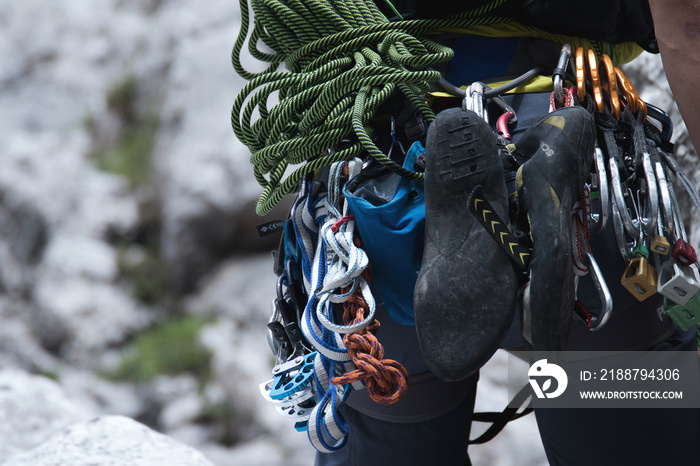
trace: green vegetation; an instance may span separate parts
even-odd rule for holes
[[[154,145],[156,132],[158,127],[158,117],[151,115],[138,119],[124,129],[121,137],[115,146],[102,152],[92,154],[99,169],[125,177],[132,186],[141,186],[150,180],[152,171],[150,155]]]
[[[162,374],[167,375],[174,375],[182,373],[192,373],[202,385],[208,381],[211,376],[211,353],[197,341],[197,336],[202,327],[208,323],[208,319],[192,316],[185,316],[161,323],[138,335],[125,351],[121,363],[115,370],[106,372],[102,375],[113,380],[122,380],[136,382],[147,382]]]
[[[109,112],[118,117],[121,126],[117,139],[110,147],[97,147],[90,155],[99,169],[125,177],[133,187],[144,185],[149,181],[152,175],[151,156],[159,124],[159,119],[156,111],[153,106],[140,102],[138,83],[133,76],[127,76],[112,87],[108,92],[106,98],[106,104]],[[94,117],[88,117],[85,124],[89,129],[95,125]]]
[[[59,373],[52,370],[46,369],[38,369],[33,372],[37,375],[39,375],[48,378],[56,382],[60,382],[60,375]]]
[[[167,299],[170,295],[170,275],[168,266],[162,258],[156,245],[151,243],[144,245],[129,242],[119,245],[119,268],[122,276],[132,284],[132,295],[134,299],[149,305],[167,305]],[[139,257],[135,260],[131,257],[135,249]]]
[[[133,189],[149,186],[153,180],[152,154],[159,126],[157,98],[145,91],[135,76],[129,74],[114,84],[106,93],[105,102],[108,114],[102,115],[86,115],[83,124],[93,140],[93,148],[88,155],[98,169],[123,177]],[[122,278],[131,283],[134,299],[149,305],[165,305],[171,296],[169,269],[160,255],[160,210],[152,191],[139,190],[139,220],[138,230],[112,239],[119,251],[119,265]]]
[[[196,419],[197,423],[215,426],[215,437],[218,444],[229,447],[234,445],[238,440],[238,435],[236,431],[234,419],[235,419],[235,410],[232,400],[206,405],[204,409]]]
[[[110,111],[118,114],[128,120],[135,118],[135,103],[137,99],[137,83],[134,75],[129,75],[117,83],[108,91],[106,99],[107,107]]]

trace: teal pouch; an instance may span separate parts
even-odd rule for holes
[[[378,176],[363,172],[349,180],[344,187],[344,194],[355,220],[364,249],[368,256],[372,275],[372,285],[379,298],[383,301],[393,320],[403,325],[414,325],[413,306],[413,292],[421,264],[425,233],[425,213],[423,183],[406,179],[395,173],[384,171]],[[413,171],[416,158],[425,153],[425,149],[420,142],[415,142],[408,151],[403,166]]]

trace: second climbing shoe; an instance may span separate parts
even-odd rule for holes
[[[529,304],[529,319],[525,319],[524,333],[535,351],[556,351],[565,349],[574,311],[575,295],[574,276],[571,253],[571,209],[580,196],[590,172],[596,138],[595,125],[592,115],[582,107],[565,107],[549,114],[530,127],[515,144],[519,157],[529,159],[518,170],[516,180],[520,208],[526,213],[533,247],[533,252],[530,265]]]

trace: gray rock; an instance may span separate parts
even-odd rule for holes
[[[17,453],[33,448],[45,441],[57,431],[76,423],[85,421],[97,415],[89,406],[82,404],[68,396],[64,390],[55,382],[45,377],[32,375],[17,369],[0,370],[0,416],[3,421],[0,425],[0,463]]]
[[[36,315],[36,309],[33,304],[23,299],[12,299],[5,295],[0,294],[0,345],[0,367],[21,369],[31,372],[56,373],[62,365],[61,361],[45,349],[51,346],[53,339],[63,339],[59,322],[47,328],[40,328],[39,322],[31,318]]]
[[[276,295],[276,278],[273,272],[273,261],[269,253],[237,258],[228,260],[215,269],[201,281],[199,289],[183,301],[188,313],[200,315],[213,315],[230,317],[240,326],[244,328],[253,328],[263,326],[267,323],[270,313],[271,304]]]
[[[93,371],[70,366],[60,369],[60,384],[67,393],[82,404],[92,407],[94,412],[101,414],[110,414],[121,415],[133,418],[137,418],[142,411],[143,400],[138,396],[137,388],[132,383],[106,380],[97,376]]]
[[[0,289],[13,296],[22,296],[30,289],[32,280],[32,270],[40,259],[47,241],[47,228],[45,218],[35,205],[20,201],[9,188],[0,189],[0,264]]]
[[[198,280],[223,258],[235,252],[269,248],[272,243],[259,241],[255,226],[262,221],[254,214],[254,203],[262,190],[255,180],[247,148],[234,137],[230,122],[231,107],[238,91],[247,83],[232,70],[230,52],[239,21],[236,2],[216,0],[201,14],[181,17],[179,27],[187,31],[197,29],[197,34],[182,34],[173,53],[172,62],[166,85],[168,89],[161,114],[161,127],[154,156],[158,196],[162,206],[163,226],[163,253],[171,268],[176,288],[181,294],[193,291]],[[272,215],[284,217],[285,212],[278,212]]]
[[[213,464],[200,453],[144,426],[129,418],[121,416],[103,416],[90,421],[76,424],[56,434],[37,448],[17,455],[4,464],[8,466],[57,466],[61,465],[82,466],[210,466]]]
[[[219,316],[215,323],[204,328],[199,336],[202,344],[212,352],[212,368],[217,385],[223,393],[223,398],[232,405],[235,416],[232,434],[237,441],[234,448],[225,448],[211,444],[198,447],[209,455],[216,464],[223,466],[229,464],[249,464],[254,465],[275,464],[292,466],[312,464],[315,452],[311,446],[305,433],[295,431],[291,422],[278,414],[272,405],[263,399],[257,388],[260,384],[272,378],[273,356],[267,342],[265,325],[269,318],[272,299],[276,296],[274,287],[276,279],[272,269],[272,261],[268,253],[241,259],[231,260],[224,263],[202,281],[200,290],[186,301],[186,310],[194,314]]]
[[[14,299],[31,299],[30,309],[39,328],[46,319],[49,323],[43,329],[58,329],[45,342],[48,347],[58,348],[67,341],[79,348],[93,348],[123,340],[132,329],[142,328],[147,322],[143,314],[120,285],[116,261],[116,250],[106,241],[106,231],[132,228],[137,219],[135,199],[125,190],[125,183],[116,177],[95,171],[80,155],[86,146],[80,136],[59,146],[58,141],[19,134],[3,157],[3,167],[0,171],[0,191],[5,193],[0,202],[3,224],[0,234],[0,256],[3,260],[0,266],[0,290]],[[103,322],[104,336],[85,327]]]
[[[21,8],[8,4],[0,19],[7,33],[0,41],[0,49],[12,51],[7,60],[17,62],[0,76],[0,105],[7,110],[0,117],[0,121],[5,129],[0,137],[4,149],[0,183],[0,214],[3,226],[0,233],[1,291],[14,298],[31,300],[28,307],[41,342],[55,352],[65,343],[81,348],[94,348],[100,334],[79,326],[85,315],[106,308],[99,300],[119,303],[114,307],[134,311],[125,319],[138,329],[144,323],[127,293],[118,286],[114,250],[107,240],[109,231],[125,231],[133,228],[137,220],[136,200],[124,181],[116,176],[98,171],[85,156],[89,149],[89,141],[82,124],[84,117],[104,106],[104,94],[112,79],[105,77],[120,68],[103,62],[99,44],[107,44],[96,26],[111,21],[107,11],[91,16],[86,2],[79,1],[67,8]],[[124,340],[124,327],[105,322],[109,343]],[[84,39],[91,34],[101,37],[95,41]],[[36,102],[42,102],[42,111],[36,111]],[[120,23],[122,16],[116,15],[113,19]],[[91,43],[85,48],[75,45]]]
[[[94,351],[107,348],[120,342],[152,321],[152,314],[149,309],[135,302],[124,287],[120,286],[116,260],[116,250],[103,241],[87,236],[72,236],[58,232],[47,247],[41,267],[38,271],[34,291],[34,298],[38,307],[53,320],[58,320],[65,329],[66,341],[62,350],[65,356],[82,361],[94,360]]]

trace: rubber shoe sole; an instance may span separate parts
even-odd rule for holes
[[[517,295],[518,277],[514,264],[468,209],[467,201],[475,186],[482,185],[484,195],[501,219],[508,220],[508,201],[502,165],[496,146],[496,138],[488,124],[471,111],[455,108],[440,112],[430,127],[427,138],[425,182],[426,236],[424,254],[414,293],[414,311],[419,344],[428,367],[440,379],[447,381],[461,380],[475,373],[497,350],[512,323]]]
[[[565,349],[574,311],[575,293],[574,276],[571,255],[571,208],[579,198],[589,173],[593,159],[595,139],[595,123],[589,112],[581,107],[567,107],[551,113],[530,127],[516,144],[516,150],[520,156],[530,158],[518,170],[516,180],[520,205],[527,211],[533,248],[533,253],[530,264],[529,309],[531,328],[523,330],[529,333],[533,349],[537,351],[557,351]]]

